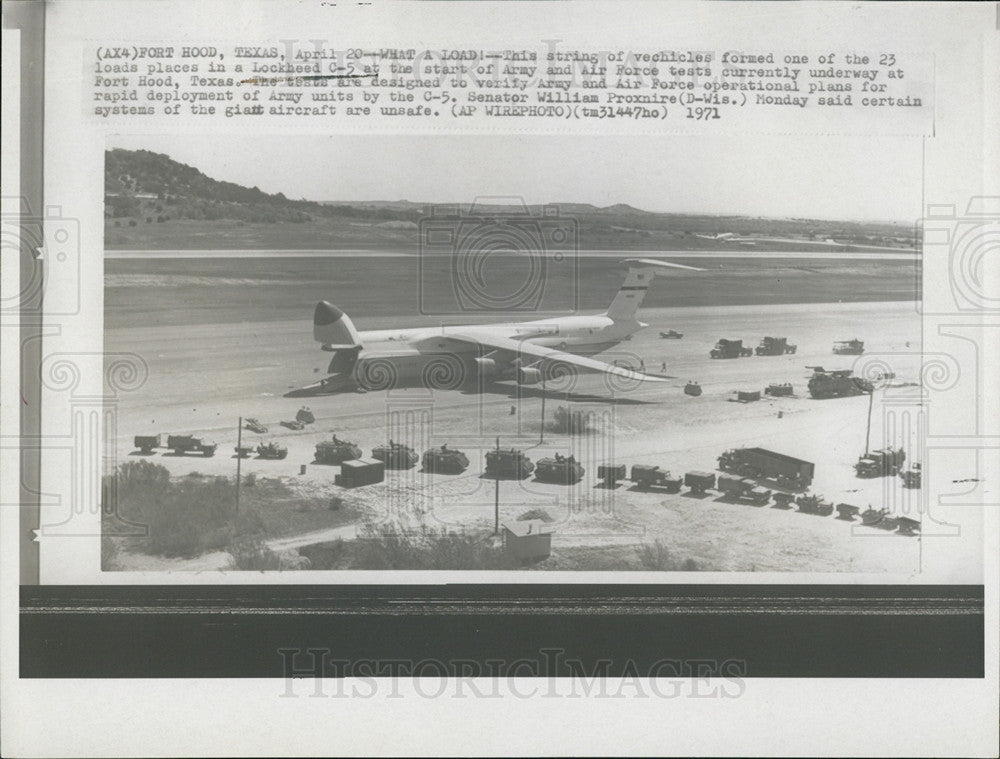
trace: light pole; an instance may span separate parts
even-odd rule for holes
[[[495,481],[495,523],[494,536],[499,535],[499,484],[500,480],[499,475],[499,457],[500,449],[499,436],[497,436],[496,441],[497,465],[498,466],[497,475]]]
[[[241,470],[242,450],[241,440],[242,426],[242,418],[240,415],[238,423],[237,445],[236,452],[237,456],[236,477],[236,513],[239,514],[240,498]]]
[[[873,399],[875,390],[874,385],[869,392],[869,398],[867,422],[865,456],[869,454],[870,436],[871,420],[873,404]]]
[[[544,443],[545,406],[546,396],[546,373],[543,369],[542,376],[542,388],[541,411],[541,421],[540,440],[540,444]]]

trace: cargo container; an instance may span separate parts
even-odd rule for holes
[[[743,403],[759,401],[761,398],[761,391],[753,391],[743,390],[741,391],[736,391],[736,396],[735,401]]]
[[[764,394],[774,397],[785,397],[793,395],[793,386],[789,383],[783,383],[779,384],[773,383],[765,387]]]
[[[385,465],[382,461],[370,458],[354,459],[341,463],[341,472],[335,478],[335,484],[345,488],[354,488],[384,482]]]
[[[813,463],[766,449],[754,447],[750,448],[734,449],[724,452],[718,459],[720,470],[756,479],[773,481],[779,486],[795,490],[805,489],[813,480],[815,467]]]
[[[626,478],[626,464],[600,464],[597,471],[598,478],[604,482],[605,486],[615,487],[619,481]]]
[[[523,563],[543,560],[549,557],[551,553],[551,544],[552,528],[540,520],[527,520],[503,524],[503,542],[505,553],[517,561]]]

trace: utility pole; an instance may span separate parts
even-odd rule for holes
[[[540,444],[544,443],[545,406],[546,396],[546,373],[543,369],[542,374],[542,388],[541,411],[541,421]]]
[[[865,457],[869,454],[870,437],[871,419],[873,403],[874,391],[874,387],[869,393],[869,400],[867,424],[866,435]]]
[[[500,479],[498,470],[495,482],[495,525],[494,536],[499,535],[499,485]],[[499,467],[499,457],[500,449],[499,436],[497,436],[496,441],[497,462]]]
[[[242,418],[240,415],[238,423],[237,446],[236,452],[237,454],[236,477],[236,513],[239,514],[240,498],[241,472],[242,450],[241,440],[242,426]]]

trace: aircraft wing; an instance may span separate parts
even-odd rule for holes
[[[668,378],[629,370],[590,358],[520,340],[516,340],[496,335],[484,330],[459,333],[448,332],[448,338],[465,344],[479,346],[487,352],[491,350],[500,352],[514,358],[520,358],[527,364],[542,362],[550,362],[571,365],[585,372],[602,373],[637,381],[667,382]]]

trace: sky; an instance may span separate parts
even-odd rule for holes
[[[523,198],[526,203],[588,203],[601,207],[621,203],[656,212],[912,222],[919,218],[921,205],[921,148],[919,139],[847,137],[724,136],[702,137],[667,135],[646,136],[432,135],[176,135],[109,136],[108,148],[149,149],[195,167],[213,179],[229,181],[296,199],[352,201],[399,200],[427,203],[469,203],[482,196]]]

